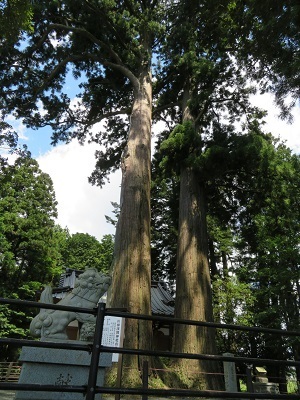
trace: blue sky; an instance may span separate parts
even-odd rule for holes
[[[34,131],[27,128],[24,132],[24,137],[21,137],[19,140],[20,145],[26,144],[31,153],[34,159],[50,150],[51,146],[51,130],[48,126],[37,131]]]

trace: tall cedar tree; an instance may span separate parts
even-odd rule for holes
[[[163,145],[163,150],[180,163],[180,192],[176,279],[176,293],[175,316],[183,318],[187,316],[192,319],[212,321],[211,288],[208,259],[206,216],[206,179],[201,168],[205,162],[206,155],[202,153],[206,141],[205,132],[212,123],[222,117],[232,122],[242,114],[254,115],[258,111],[249,106],[248,96],[252,92],[247,87],[246,77],[277,81],[280,75],[288,79],[295,75],[277,67],[279,63],[268,61],[271,73],[263,74],[266,48],[260,51],[255,51],[258,33],[263,29],[261,22],[255,23],[261,14],[261,9],[256,2],[251,2],[251,11],[241,2],[212,2],[199,4],[181,1],[173,9],[171,15],[172,24],[165,49],[164,67],[165,73],[165,81],[169,82],[160,100],[163,104],[173,104],[181,107],[181,115],[182,125],[173,131],[170,138]],[[212,330],[205,335],[194,327],[185,327],[175,324],[174,339],[174,351],[209,353],[214,352],[214,334]],[[273,38],[272,47],[280,51],[285,47],[285,41],[278,41],[278,36],[288,34],[290,40],[295,39],[295,30],[284,30]],[[246,38],[240,34],[245,31],[238,22],[236,11],[238,7],[243,8],[243,15],[248,22]],[[287,93],[274,85],[284,115],[288,112],[282,100]],[[202,380],[205,387],[216,388],[218,385],[211,375],[206,375]],[[280,8],[274,13],[286,20],[286,7]],[[214,372],[210,368],[199,365],[197,371]],[[188,371],[188,366],[181,360],[178,366],[183,370]],[[210,177],[223,172],[215,168]],[[259,68],[252,68],[254,62],[260,61]],[[293,55],[294,47],[290,45],[288,52]],[[272,88],[270,83],[269,88],[264,83],[263,90]],[[273,18],[272,29],[276,29]],[[210,340],[203,340],[204,336]],[[294,23],[289,20],[290,26]],[[247,67],[241,72],[243,66]]]
[[[207,177],[200,168],[206,163],[207,153],[202,152],[205,145],[206,133],[214,120],[217,125],[219,116],[226,111],[230,121],[246,110],[250,110],[248,98],[250,90],[246,88],[246,80],[238,70],[226,48],[226,33],[224,21],[227,15],[221,4],[217,7],[208,6],[202,9],[196,4],[181,2],[173,11],[174,24],[166,44],[164,66],[167,80],[169,75],[174,75],[171,90],[166,90],[160,100],[178,105],[178,99],[182,123],[174,129],[169,138],[162,143],[161,148],[165,155],[163,163],[177,165],[180,175],[179,219],[177,252],[175,317],[209,322],[213,322],[211,283],[208,256],[208,242],[206,220],[207,207],[205,190]],[[174,351],[191,353],[210,354],[216,353],[214,329],[191,326],[175,325],[173,347]],[[205,389],[222,388],[221,384],[216,363],[193,361],[193,377],[190,373],[191,361],[177,360],[176,365],[186,377],[187,385],[195,386],[201,384]],[[209,175],[214,175],[221,170],[214,169]]]
[[[61,140],[68,141],[75,137],[83,142],[87,135],[93,136],[92,127],[100,130],[92,139],[100,143],[107,149],[97,153],[97,171],[91,178],[92,183],[102,184],[108,172],[122,166],[120,214],[116,230],[110,307],[124,308],[133,313],[151,314],[150,299],[151,278],[150,251],[150,171],[152,91],[151,61],[155,38],[161,34],[160,21],[164,19],[162,13],[164,2],[152,1],[91,1],[67,0],[62,2],[52,1],[33,2],[33,32],[28,34],[13,47],[6,42],[2,48],[1,68],[1,106],[8,112],[14,112],[17,117],[23,117],[26,125],[37,129],[47,125],[53,129],[53,143]],[[132,348],[148,348],[151,344],[151,323],[134,320],[127,320],[125,346]],[[71,75],[80,81],[75,105],[64,91],[66,81]],[[137,358],[125,358],[125,366],[131,366],[137,371],[139,366]],[[105,128],[101,130],[97,124],[108,117]],[[127,129],[126,115],[130,117],[130,123]]]

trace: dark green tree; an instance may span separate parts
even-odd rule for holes
[[[5,283],[6,290],[10,293],[18,289],[22,282],[34,280],[38,277],[41,282],[51,282],[55,273],[55,264],[51,257],[54,221],[56,215],[56,204],[54,191],[51,178],[40,170],[36,161],[30,158],[18,158],[13,165],[8,165],[1,175],[0,203],[1,211],[1,234],[8,245],[9,250],[2,256],[1,271],[1,281]],[[10,268],[10,259],[15,266]],[[13,257],[8,256],[13,253]]]
[[[14,111],[17,117],[23,117],[26,124],[35,127],[50,125],[54,131],[54,141],[78,137],[82,142],[91,132],[92,126],[109,116],[105,132],[101,131],[94,138],[106,147],[107,152],[98,152],[97,172],[90,179],[95,183],[102,183],[107,171],[122,166],[123,174],[119,220],[115,239],[114,276],[111,306],[125,307],[134,312],[150,313],[150,138],[152,91],[151,62],[153,49],[158,52],[156,38],[162,43],[161,22],[165,25],[168,44],[165,48],[163,64],[165,73],[157,82],[155,91],[161,95],[157,101],[158,109],[168,108],[172,119],[185,131],[186,123],[194,124],[191,146],[186,146],[182,161],[182,188],[187,183],[193,190],[185,189],[181,193],[198,192],[202,200],[196,206],[201,212],[194,221],[192,213],[184,215],[184,208],[192,212],[192,196],[187,208],[182,201],[180,222],[187,217],[201,232],[194,231],[192,243],[200,245],[201,253],[199,260],[205,271],[204,286],[201,290],[209,294],[202,308],[207,310],[205,318],[211,319],[210,291],[206,244],[205,209],[205,196],[203,180],[194,187],[196,176],[193,163],[201,154],[203,135],[208,126],[218,119],[224,110],[231,110],[229,120],[246,111],[249,91],[243,87],[245,78],[238,63],[244,62],[251,77],[262,78],[250,68],[250,62],[261,61],[262,70],[267,71],[264,54],[256,43],[256,33],[259,29],[260,5],[255,1],[231,1],[193,3],[185,1],[91,1],[43,1],[33,6],[34,32],[28,35],[28,41],[12,48],[4,47],[0,71],[0,99],[2,108],[8,112]],[[144,347],[149,344],[150,326],[134,323],[127,338],[129,347]],[[81,83],[75,108],[64,90],[65,79],[70,71]],[[289,32],[284,27],[284,41],[276,42],[275,36],[270,48],[277,49],[289,39],[298,40],[294,30]],[[279,73],[288,77],[287,71],[276,71],[274,64],[266,63],[275,80]],[[122,114],[130,115],[130,129],[125,134]],[[277,17],[291,7],[289,2],[272,21],[274,28]],[[197,266],[190,271],[195,277]],[[163,12],[168,6],[168,18]],[[134,367],[139,367],[135,358]],[[40,113],[40,104],[44,109]]]
[[[218,321],[233,324],[254,325],[279,329],[284,327],[295,330],[299,329],[299,234],[298,195],[299,183],[299,156],[291,154],[290,150],[276,140],[269,134],[264,134],[255,120],[249,126],[249,133],[237,134],[231,130],[214,131],[206,150],[203,154],[201,176],[206,176],[206,191],[208,214],[209,259],[212,273],[212,264],[215,264],[213,281],[214,291],[214,309],[215,317]],[[229,351],[246,356],[272,358],[278,359],[295,358],[299,351],[297,340],[287,341],[274,336],[248,335],[232,332],[224,332],[217,336],[218,351]],[[171,237],[173,228],[166,230],[166,224],[170,214],[169,210],[160,214],[160,208],[153,207],[153,219],[160,218],[160,224],[165,227],[164,235]],[[277,378],[283,391],[286,373],[285,369],[273,369],[268,366],[269,375]],[[155,204],[172,204],[172,194],[167,191],[160,191],[158,195],[171,197],[155,200]],[[153,243],[162,253],[163,242],[159,240]],[[164,178],[171,171],[168,167],[163,174]],[[216,175],[211,174],[212,167]],[[176,258],[176,249],[172,255]],[[165,264],[160,263],[163,269]]]
[[[237,273],[241,280],[251,285],[255,298],[254,313],[254,321],[256,325],[272,328],[285,328],[293,330],[299,329],[299,263],[300,259],[299,244],[299,173],[299,158],[283,145],[279,144],[276,149],[265,151],[265,156],[261,164],[263,179],[253,180],[248,187],[253,192],[253,198],[245,204],[245,210],[241,213],[240,238],[239,246],[244,248],[241,258],[242,268],[237,269]],[[254,354],[259,352],[263,356],[273,357],[279,359],[293,358],[299,355],[299,344],[297,340],[288,341],[284,338],[269,336],[267,335],[258,347],[254,341],[252,350]],[[268,366],[269,376],[277,377],[277,382],[281,383],[281,389],[286,391],[286,369]],[[268,157],[269,163],[265,162]]]
[[[56,202],[52,182],[49,176],[40,170],[37,162],[29,157],[19,157],[14,164],[3,166],[0,177],[0,297],[17,298],[29,300],[36,300],[35,292],[40,289],[43,284],[54,282],[61,270],[57,262],[58,254],[55,244],[53,229],[55,224],[54,220],[56,216]],[[31,313],[17,307],[9,308],[2,306],[1,311],[1,335],[11,337],[25,337],[28,327]],[[4,358],[14,357],[9,349],[4,349],[0,356]]]

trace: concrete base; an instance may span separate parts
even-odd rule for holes
[[[30,347],[23,347],[21,354],[19,359],[23,364],[19,380],[19,383],[26,384],[36,384],[78,386],[87,385],[91,356],[88,352],[77,351],[75,350],[53,349]],[[83,400],[85,396],[81,393],[71,392],[45,392],[23,391],[17,391],[15,400]],[[97,382],[97,386],[103,386],[105,367],[111,366],[111,361],[112,355],[104,352],[100,357],[98,371]],[[94,399],[101,400],[101,394],[96,394]]]
[[[275,394],[279,394],[279,384],[268,382],[270,383],[254,382],[253,381],[253,386],[255,394],[256,393],[264,393]]]

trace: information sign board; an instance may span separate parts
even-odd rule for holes
[[[104,346],[113,347],[119,347],[119,348],[123,346],[124,334],[124,319],[120,317],[109,316],[105,316],[103,329],[102,340],[101,344]],[[114,352],[112,359],[113,362],[118,362],[119,354]]]

